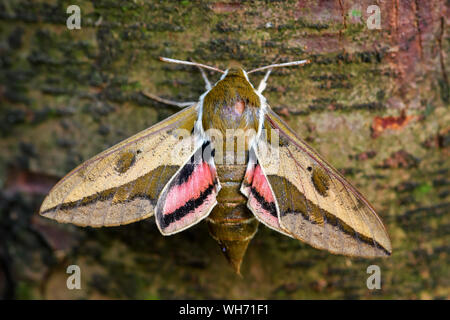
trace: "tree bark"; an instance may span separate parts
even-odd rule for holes
[[[11,298],[284,298],[404,298],[450,298],[448,274],[450,190],[449,173],[450,122],[449,109],[449,63],[448,4],[441,0],[347,1],[162,1],[30,1],[21,0],[0,2],[0,178],[3,188],[0,194],[0,295]],[[174,236],[162,237],[152,219],[116,228],[92,229],[58,224],[37,216],[39,205],[53,183],[80,163],[108,147],[169,116],[178,110],[145,98],[143,90],[177,101],[195,101],[205,89],[199,70],[190,67],[166,64],[157,59],[161,56],[191,60],[225,69],[231,61],[238,60],[247,70],[274,63],[308,58],[313,62],[306,66],[273,70],[265,94],[269,103],[295,131],[345,174],[372,203],[386,224],[393,244],[393,255],[387,259],[365,260],[332,255],[276,233],[262,226],[250,245],[242,267],[243,278],[237,277],[227,265],[214,240],[210,238],[205,223]],[[373,264],[380,266],[382,274],[382,290],[369,290],[366,285],[367,267]],[[68,290],[66,268],[74,263],[82,269],[82,290]],[[75,3],[81,8],[81,29],[68,30],[66,7]],[[369,5],[377,5],[380,13],[380,29],[373,29],[373,11],[367,12]],[[264,74],[251,74],[250,80],[256,86]],[[219,79],[219,73],[207,72],[211,82]]]

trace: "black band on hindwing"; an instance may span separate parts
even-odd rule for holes
[[[199,207],[207,198],[211,194],[214,189],[214,184],[208,186],[208,188],[202,192],[198,198],[192,199],[188,201],[182,206],[177,209],[171,213],[167,214],[163,214],[159,220],[161,228],[165,228],[170,225],[170,224],[179,220]]]
[[[250,190],[252,194],[264,210],[268,211],[270,214],[276,218],[278,218],[275,203],[273,202],[267,202],[263,196],[259,194],[259,192],[253,187],[251,187]]]

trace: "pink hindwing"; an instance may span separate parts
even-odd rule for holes
[[[247,206],[259,220],[267,226],[286,235],[291,236],[280,226],[279,221],[277,207],[273,192],[265,174],[259,163],[256,159],[253,152],[251,150],[251,157],[249,161],[242,186],[241,191],[248,199]]]
[[[194,153],[187,163],[181,167],[164,189],[158,201],[155,214],[158,227],[163,235],[168,235],[173,234],[181,231],[197,223],[206,217],[217,203],[216,197],[220,189],[220,185],[218,179],[215,167],[211,160],[211,156],[207,155],[210,150],[210,142],[208,141]]]

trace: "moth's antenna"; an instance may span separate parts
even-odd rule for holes
[[[247,72],[247,74],[268,69],[272,69],[274,68],[291,66],[300,65],[306,64],[312,62],[309,60],[299,60],[301,61],[286,62],[288,63],[273,64],[271,65],[258,68],[252,70]]]
[[[225,72],[217,68],[202,64],[194,62],[180,60],[163,57],[160,57],[160,60],[166,62],[178,64],[189,65],[193,66],[197,66],[197,67],[211,70],[222,73],[226,73]]]

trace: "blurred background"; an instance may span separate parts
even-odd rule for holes
[[[420,1],[217,1],[2,0],[0,7],[0,298],[12,299],[207,299],[450,299],[450,177],[449,48],[448,3],[442,0]],[[310,59],[313,63],[301,68],[292,67],[273,71],[265,93],[271,106],[301,136],[347,177],[372,203],[387,226],[393,245],[393,255],[387,259],[359,259],[329,254],[260,226],[259,231],[249,246],[242,268],[243,279],[235,275],[203,223],[171,237],[163,237],[157,229],[153,218],[121,227],[95,229],[59,224],[41,217],[37,213],[44,197],[55,183],[78,164],[110,146],[177,112],[176,108],[160,104],[141,95],[143,90],[176,101],[195,101],[204,92],[204,83],[198,69],[159,62],[159,56],[196,61],[224,69],[232,59],[241,62],[247,70],[277,62]],[[81,290],[68,290],[66,269],[70,264],[81,267]],[[381,290],[369,290],[366,285],[369,265],[379,265],[381,272]],[[76,19],[66,10],[72,4],[80,8],[80,29],[76,28]],[[257,85],[263,74],[252,74],[250,80]],[[217,81],[220,75],[208,72],[211,81]]]

